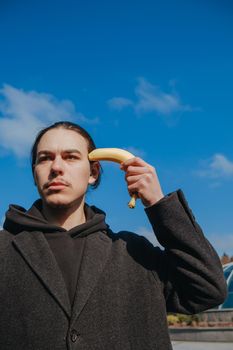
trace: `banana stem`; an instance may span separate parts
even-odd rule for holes
[[[131,199],[128,204],[129,208],[133,209],[134,207],[135,209],[136,204],[137,194],[132,194]]]

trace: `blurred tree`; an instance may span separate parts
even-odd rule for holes
[[[233,255],[231,258],[224,252],[221,258],[220,258],[222,265],[229,263],[232,261],[233,261]]]

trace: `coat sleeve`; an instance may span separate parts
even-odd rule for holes
[[[216,252],[204,235],[200,227],[197,223],[189,207],[182,191],[179,190],[165,197],[153,206],[145,209],[147,215],[159,242],[165,248],[158,253],[158,249],[156,249],[156,271],[162,283],[168,312],[186,313],[187,314],[200,312],[218,305],[222,303],[227,296],[226,282],[223,274],[223,270],[218,256]]]

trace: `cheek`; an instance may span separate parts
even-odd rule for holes
[[[73,174],[73,178],[74,180],[78,180],[86,183],[87,182],[88,182],[91,171],[90,170],[90,166],[88,165],[84,165],[86,166],[78,166],[74,169]]]
[[[44,177],[43,173],[44,172],[40,170],[38,171],[37,169],[34,173],[34,179],[37,185],[41,185],[43,182]]]

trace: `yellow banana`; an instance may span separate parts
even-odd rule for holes
[[[135,156],[131,153],[125,150],[118,148],[98,148],[89,153],[88,157],[90,161],[97,161],[102,160],[111,161],[119,163],[121,163],[125,161],[134,157]],[[137,194],[132,194],[130,202],[129,201],[128,205],[130,208],[134,208],[136,204]]]
[[[119,163],[121,163],[129,159],[134,157],[135,156],[131,153],[125,150],[118,148],[98,148],[89,153],[89,160],[93,161],[102,160],[107,160]]]

